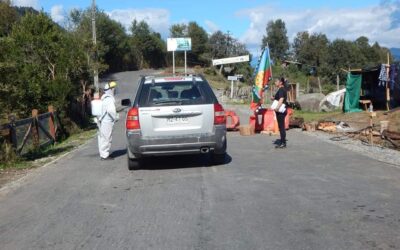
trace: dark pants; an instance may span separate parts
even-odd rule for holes
[[[282,113],[276,112],[276,115],[279,129],[280,133],[281,144],[286,144],[286,135],[285,122],[285,118],[287,113],[286,112]]]

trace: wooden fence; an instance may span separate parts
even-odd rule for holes
[[[32,110],[32,117],[30,118],[20,120],[16,120],[14,115],[9,116],[9,123],[0,126],[0,137],[12,146],[17,155],[22,155],[28,152],[32,149],[35,149],[53,144],[56,142],[56,136],[60,128],[58,119],[57,118],[57,113],[52,106],[48,106],[48,112],[40,115],[36,109]]]

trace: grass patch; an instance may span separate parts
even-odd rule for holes
[[[325,112],[314,112],[298,110],[295,110],[294,114],[294,118],[295,117],[303,118],[305,122],[309,122],[316,121],[324,120],[336,115],[341,114],[342,114],[342,111],[338,110],[339,111]]]
[[[57,157],[65,153],[70,151],[94,137],[97,131],[96,129],[91,129],[89,130],[82,130],[70,136],[70,137],[63,141],[42,149],[32,151],[25,155],[20,157],[16,157],[15,160],[8,162],[0,163],[0,170],[11,168],[16,169],[26,169],[39,167],[51,161]]]

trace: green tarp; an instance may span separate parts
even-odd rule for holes
[[[360,90],[361,90],[362,75],[360,74],[357,75],[349,73],[347,77],[346,90],[345,98],[344,103],[344,112],[359,112],[363,111],[359,108]]]

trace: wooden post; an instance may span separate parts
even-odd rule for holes
[[[319,90],[321,94],[322,92],[322,88],[321,84],[320,77],[316,78],[318,79]]]
[[[16,120],[14,115],[10,115],[9,118],[9,126],[10,136],[11,144],[14,150],[17,150],[18,144],[17,140],[16,129],[15,120]]]
[[[50,118],[48,122],[50,135],[53,137],[54,142],[56,141],[55,134],[55,125],[54,120],[55,122],[54,113],[54,108],[51,104],[49,107],[48,105],[48,111],[50,114]]]
[[[370,115],[370,130],[369,128],[370,136],[369,134],[370,139],[370,143],[373,147],[373,117],[376,117],[376,113],[375,112],[371,112]]]
[[[38,118],[38,111],[37,109],[33,109],[32,112],[32,119],[33,117],[32,126],[32,134],[33,144],[35,148],[39,148],[40,144],[39,130],[38,121],[37,116]]]
[[[340,79],[338,74],[337,76],[337,91],[341,90],[340,89]]]

